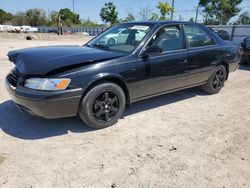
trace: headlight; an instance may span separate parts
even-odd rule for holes
[[[24,86],[31,89],[44,90],[54,91],[57,90],[62,90],[66,89],[69,84],[71,80],[72,79],[64,78],[55,78],[57,79],[49,78],[32,78],[25,80]]]

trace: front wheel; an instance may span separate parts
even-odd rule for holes
[[[210,77],[208,81],[205,85],[202,86],[202,89],[209,94],[215,94],[219,92],[222,88],[223,87],[227,76],[227,72],[225,67],[226,66],[220,65],[216,67],[213,73]]]
[[[108,82],[106,83],[102,83],[92,88],[85,96],[80,104],[79,113],[80,118],[90,127],[98,129],[107,127],[112,125],[116,123],[118,120],[123,114],[125,107],[126,102],[126,98],[124,93],[121,87],[116,84]]]

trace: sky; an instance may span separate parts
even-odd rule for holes
[[[93,21],[98,23],[102,23],[100,18],[99,13],[104,4],[109,1],[113,2],[116,6],[119,13],[118,16],[120,18],[125,18],[128,12],[132,12],[136,17],[142,8],[147,7],[154,12],[158,13],[160,12],[156,9],[156,5],[159,0],[74,0],[75,4],[75,12],[79,14],[81,19],[85,20],[89,18]],[[73,0],[0,0],[0,8],[13,14],[19,11],[24,11],[31,8],[41,8],[48,12],[55,10],[59,10],[62,8],[68,8],[72,9],[73,5]],[[195,18],[195,10],[199,0],[175,0],[175,10],[174,19],[178,21],[180,14],[185,20],[189,20],[191,17]],[[250,0],[243,0],[242,4],[240,6],[244,8],[242,9],[250,11]],[[172,0],[163,0],[164,2],[167,1],[171,5]],[[198,20],[202,20],[201,14],[198,18]]]

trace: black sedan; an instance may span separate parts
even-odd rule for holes
[[[94,128],[102,128],[114,124],[123,114],[126,105],[130,105],[134,102],[158,95],[183,89],[198,86],[211,95],[220,91],[228,77],[229,73],[237,69],[240,58],[240,48],[229,41],[225,41],[212,31],[203,25],[184,22],[153,21],[151,22],[136,22],[117,25],[102,33],[83,46],[56,46],[32,48],[13,51],[8,53],[9,60],[16,65],[6,78],[6,86],[12,99],[20,109],[33,115],[48,118],[57,118],[75,116],[79,115],[86,124]],[[108,42],[112,37],[114,42]]]

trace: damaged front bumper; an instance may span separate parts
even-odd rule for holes
[[[50,119],[53,118],[71,117],[77,115],[79,105],[83,92],[81,88],[77,89],[73,89],[60,91],[42,91],[30,89],[14,84],[10,73],[5,80],[5,84],[9,94],[11,98],[17,105],[21,110],[26,112],[32,115]]]

